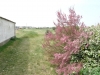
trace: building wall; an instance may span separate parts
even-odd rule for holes
[[[0,43],[2,43],[7,40],[15,36],[15,23],[10,21],[3,18],[0,18]]]

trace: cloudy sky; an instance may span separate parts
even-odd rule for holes
[[[45,27],[43,26],[49,27],[47,26],[51,27],[54,26],[53,23],[53,21],[56,21],[57,17],[56,18],[56,13],[58,10],[62,10],[62,12],[66,13],[68,16],[68,11],[69,7],[74,6],[76,13],[83,16],[82,22],[83,21],[86,25],[90,26],[88,25],[94,25],[98,23],[99,22],[100,24],[100,4],[99,0],[0,0],[0,16],[4,17],[5,18],[9,19],[15,22],[16,22],[17,27],[18,26],[26,26],[41,27]]]

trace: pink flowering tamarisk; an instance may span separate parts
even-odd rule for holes
[[[69,11],[70,15],[69,13],[69,16],[65,16],[67,15],[65,14],[60,11],[57,12],[57,14],[58,20],[57,18],[58,23],[54,23],[56,27],[55,32],[56,33],[53,33],[49,32],[45,37],[43,47],[44,45],[45,50],[46,50],[48,55],[51,57],[52,61],[52,63],[56,65],[57,69],[56,71],[58,74],[59,75],[63,74],[64,75],[68,75],[74,73],[78,75],[78,74],[82,67],[82,63],[80,62],[76,62],[72,63],[71,61],[72,57],[73,54],[77,54],[79,52],[80,48],[80,47],[85,40],[87,40],[87,39],[89,35],[85,32],[84,31],[85,26],[84,23],[81,23],[80,20],[82,17],[83,16],[77,15],[76,14],[74,10],[74,8],[70,8]]]

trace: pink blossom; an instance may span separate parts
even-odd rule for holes
[[[79,49],[83,42],[87,40],[89,36],[89,34],[84,31],[85,25],[82,21],[81,23],[80,20],[82,17],[82,16],[76,14],[74,10],[74,8],[70,8],[69,11],[70,15],[69,13],[69,16],[65,16],[67,15],[65,14],[60,11],[57,12],[57,14],[58,20],[57,18],[58,23],[54,23],[56,27],[54,35],[53,33],[49,33],[47,36],[46,34],[44,46],[47,50],[48,51],[49,51],[48,55],[49,55],[51,50],[51,55],[53,56],[52,61],[53,64],[57,65],[57,71],[55,71],[59,74],[58,75],[64,74],[62,75],[68,75],[73,73],[74,72],[78,73],[81,69],[82,67],[82,63],[78,62],[79,63],[70,63],[71,61],[70,62],[72,54],[74,54],[78,53],[80,49]],[[85,46],[88,47],[88,44]]]

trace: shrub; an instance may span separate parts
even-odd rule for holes
[[[97,25],[97,26],[92,26],[92,27],[88,28],[88,30],[93,32],[93,35],[90,37],[90,40],[89,40],[89,46],[88,49],[86,49],[84,48],[85,51],[84,54],[86,54],[87,57],[89,58],[85,60],[88,60],[88,63],[90,63],[90,65],[88,65],[88,67],[91,67],[91,68],[98,67],[98,66],[100,67],[100,60],[99,59],[100,58],[100,25]],[[85,52],[88,51],[88,53]],[[86,57],[85,58],[86,58]],[[89,59],[89,60],[88,59]]]
[[[57,28],[53,27],[51,28],[54,30]]]
[[[99,61],[100,57],[100,25],[96,25],[98,26],[94,26],[86,28],[85,31],[90,32],[92,32],[92,34],[89,38],[88,43],[88,47],[86,48],[83,43],[82,48],[81,46],[80,50],[79,54],[74,55],[74,59],[73,60],[77,59],[78,63],[80,61],[84,63],[83,67],[85,68],[83,69],[88,68],[88,71],[90,71],[91,74],[93,72],[89,70],[91,70],[94,68],[99,67],[100,67],[100,59]],[[85,43],[86,45],[86,42]]]
[[[79,74],[78,73],[81,69],[83,65],[82,66],[82,62],[78,62],[74,61],[73,63],[72,59],[73,61],[73,56],[74,54],[78,54],[80,49],[80,48],[84,42],[88,41],[89,33],[85,32],[84,29],[85,31],[85,27],[84,23],[81,23],[80,20],[82,17],[83,16],[77,15],[76,14],[74,10],[74,8],[70,8],[69,11],[70,15],[69,13],[69,16],[65,16],[67,15],[65,14],[60,11],[57,12],[58,20],[57,18],[58,23],[54,23],[56,26],[55,33],[52,33],[50,32],[45,36],[44,43],[43,45],[46,51],[50,58],[51,61],[52,59],[52,63],[56,65],[57,69],[56,71],[58,74],[59,75],[64,74],[62,75],[67,75],[75,73],[75,74]],[[85,46],[87,46],[86,44]]]
[[[88,69],[89,67],[85,68],[84,68],[80,71],[80,75],[100,75],[100,67],[96,67],[91,69],[91,70]]]
[[[49,35],[47,34],[51,32],[50,30],[46,30],[45,35]]]

